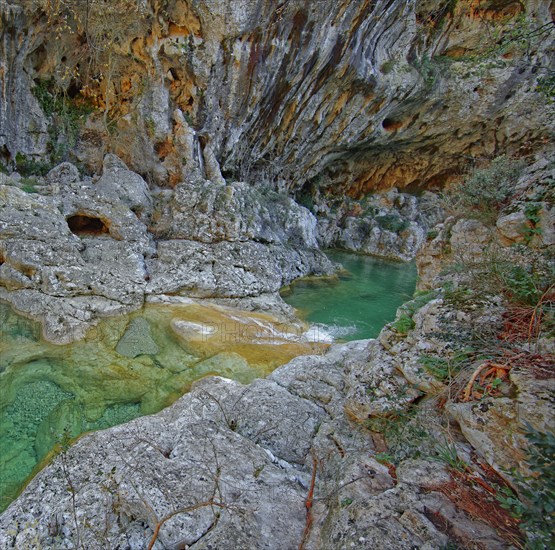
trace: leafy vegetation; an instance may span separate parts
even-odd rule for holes
[[[33,175],[45,175],[52,167],[51,163],[46,161],[42,161],[36,160],[25,155],[21,153],[17,153],[15,160],[16,165],[16,169],[22,176],[27,177]]]
[[[399,334],[405,336],[415,327],[415,323],[411,317],[404,313],[399,316],[399,317],[391,326],[393,330]]]
[[[38,183],[36,179],[32,178],[23,178],[21,182],[21,186],[20,187],[24,192],[31,193],[38,193],[38,191],[36,187],[37,183]]]
[[[493,160],[489,166],[475,169],[464,181],[450,189],[445,196],[447,208],[455,213],[462,214],[466,217],[472,217],[492,222],[514,193],[515,185],[522,173],[525,166],[524,161],[509,159],[503,155]]]
[[[401,313],[396,321],[391,324],[391,328],[401,336],[405,336],[416,326],[412,316],[421,308],[437,296],[437,291],[433,290],[428,291],[419,291],[415,292],[413,299],[405,304],[401,307]]]
[[[422,355],[419,359],[420,364],[423,366],[424,370],[442,382],[446,382],[450,380],[464,368],[471,361],[475,354],[473,349],[468,348],[464,350],[454,353],[451,357],[441,357],[434,355]]]
[[[555,73],[549,73],[548,75],[538,78],[536,89],[536,91],[540,93],[544,96],[548,103],[555,103]]]
[[[543,550],[555,547],[555,434],[540,432],[528,425],[526,436],[529,444],[527,460],[527,464],[530,470],[530,475],[523,475],[517,471],[512,472],[518,491],[518,496],[508,488],[502,489],[498,498],[502,507],[510,511],[513,516],[521,521],[520,525],[526,535],[527,541],[527,548],[531,550]]]
[[[387,452],[377,453],[375,459],[382,463],[395,464],[409,457],[416,458],[428,454],[431,450],[427,449],[433,442],[427,427],[426,419],[416,405],[412,404],[406,407],[389,411],[386,416],[374,416],[367,419],[364,426],[371,432],[382,434],[387,442],[388,448]]]
[[[52,122],[49,128],[49,135],[48,150],[50,162],[43,162],[41,166],[35,166],[35,171],[27,171],[28,174],[32,173],[44,175],[52,166],[68,159],[69,151],[76,145],[80,130],[86,118],[93,110],[91,105],[82,98],[69,98],[65,92],[59,88],[53,79],[38,81],[33,88],[33,92],[45,114],[51,118]]]
[[[534,202],[530,202],[525,205],[524,213],[527,220],[528,224],[525,229],[525,240],[528,245],[530,243],[534,236],[543,234],[540,226],[539,226],[541,219],[539,214],[541,210],[542,206],[540,203]]]

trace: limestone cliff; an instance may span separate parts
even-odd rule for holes
[[[195,173],[215,181],[224,177],[253,183],[263,181],[294,191],[315,187],[358,196],[372,189],[444,182],[472,157],[532,149],[549,137],[549,108],[537,88],[549,83],[553,68],[553,8],[550,0],[450,1],[285,0],[281,2],[214,0],[118,0],[107,4],[93,0],[12,0],[1,3],[1,68],[0,149],[5,163],[32,161],[49,156],[57,161],[77,159],[98,172],[104,152],[115,152],[142,175],[161,184],[176,184]],[[86,105],[94,110],[80,118],[71,110]]]

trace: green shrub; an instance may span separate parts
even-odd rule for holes
[[[27,177],[33,175],[46,175],[52,167],[52,163],[42,160],[38,161],[21,153],[17,153],[15,158],[16,164],[16,169],[22,176]]]
[[[413,296],[412,300],[404,304],[403,307],[408,313],[411,317],[420,309],[425,305],[437,297],[438,293],[436,289],[421,291],[416,291]]]
[[[415,327],[415,323],[411,317],[404,312],[391,326],[393,330],[394,330],[401,335],[406,336],[410,330],[411,330]]]
[[[525,241],[528,245],[535,235],[541,235],[542,231],[539,226],[541,219],[539,214],[542,208],[541,203],[534,202],[530,202],[525,205],[524,214],[526,218],[529,223],[525,229]]]
[[[380,70],[383,74],[389,74],[393,69],[395,65],[395,60],[388,60],[381,65]]]
[[[552,71],[551,73],[545,76],[538,78],[536,89],[536,91],[542,94],[550,105],[555,102],[555,75]]]
[[[387,214],[375,217],[375,221],[379,224],[381,228],[395,233],[399,233],[405,230],[409,226],[409,222],[406,221],[396,214]]]
[[[424,370],[440,381],[445,382],[453,378],[456,374],[460,372],[464,366],[468,364],[471,359],[475,354],[473,350],[456,352],[452,357],[446,358],[428,355],[423,355],[419,357],[419,363],[423,366]]]
[[[62,161],[67,160],[69,151],[76,145],[80,130],[86,118],[93,110],[92,106],[82,98],[69,98],[65,92],[59,88],[53,79],[37,81],[32,91],[44,112],[52,120],[48,131],[50,138],[48,144],[48,152],[51,161],[47,164],[50,168]]]
[[[467,463],[458,456],[458,452],[456,446],[447,442],[444,444],[438,444],[435,449],[436,455],[429,458],[433,461],[442,463],[455,470],[463,472],[468,468]]]
[[[449,206],[457,212],[469,217],[476,217],[490,221],[494,221],[502,208],[513,194],[515,185],[523,171],[525,165],[523,161],[509,159],[504,156],[500,156],[493,160],[487,168],[476,169],[459,184],[449,190],[446,196]]]
[[[534,273],[527,270],[522,266],[517,265],[510,268],[510,269],[500,274],[502,280],[509,296],[513,301],[530,305],[535,305],[541,297],[542,291],[539,286],[537,278]]]
[[[531,475],[525,476],[513,470],[512,474],[520,496],[516,495],[507,488],[503,489],[498,497],[502,507],[511,511],[512,516],[522,521],[520,525],[526,535],[527,541],[527,548],[531,550],[541,550],[555,548],[555,434],[539,432],[528,425],[526,436],[529,444],[527,462]]]
[[[422,456],[429,456],[433,451],[434,440],[430,436],[429,425],[426,414],[422,414],[417,407],[413,404],[401,409],[390,410],[386,416],[374,416],[367,419],[364,426],[372,432],[382,433],[388,446],[387,452],[378,453],[374,456],[378,462],[390,464],[399,464],[399,462],[408,458],[416,458]]]
[[[23,178],[21,181],[21,190],[27,193],[38,193],[38,190],[36,188],[37,183],[38,183],[36,179],[32,178]]]
[[[385,452],[377,452],[374,457],[379,463],[383,464],[387,464],[391,463],[395,460],[394,459],[393,455],[390,454]]]

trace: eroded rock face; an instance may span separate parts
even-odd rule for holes
[[[553,168],[548,152],[524,169],[509,200],[482,210],[463,209],[459,217],[449,217],[434,228],[429,239],[417,256],[420,290],[436,297],[412,316],[415,328],[397,342],[386,329],[380,335],[381,342],[393,352],[399,350],[402,363],[399,367],[406,379],[428,392],[435,391],[430,382],[437,385],[437,364],[441,365],[450,393],[444,408],[475,450],[499,471],[507,473],[515,469],[528,475],[526,450],[528,426],[542,433],[552,433],[555,428],[552,398],[554,380],[551,365],[553,361],[553,339],[546,327],[536,328],[535,312],[520,325],[514,321],[515,311],[543,311],[543,298],[533,292],[520,293],[517,288],[518,273],[526,273],[533,289],[545,288],[545,296],[550,296],[553,267],[552,230],[543,231],[551,215]],[[433,358],[453,356],[453,350],[471,341],[472,332],[479,336],[473,345],[487,352],[464,367],[456,367],[456,362],[425,363],[431,351]],[[498,367],[496,384],[504,384],[500,391],[481,388],[476,382],[490,366]],[[414,349],[421,349],[423,356],[415,357]],[[452,377],[446,367],[456,369]],[[466,219],[462,215],[473,216],[480,219]],[[409,351],[409,358],[403,358],[403,352]]]
[[[312,273],[329,274],[334,267],[319,250],[316,237],[316,220],[312,214],[289,199],[272,192],[264,196],[243,183],[224,185],[205,181],[195,184],[184,184],[175,190],[153,197],[145,181],[114,155],[106,155],[102,177],[81,179],[75,167],[68,163],[62,164],[50,172],[37,193],[28,193],[15,186],[18,182],[5,175],[0,191],[0,298],[9,302],[20,312],[42,321],[46,339],[61,343],[79,339],[99,317],[129,312],[140,307],[148,295],[185,292],[196,297],[242,298],[274,293],[294,279]]]
[[[465,273],[456,273],[457,268],[453,269],[453,264],[464,271],[463,265],[470,266],[475,271],[482,269],[486,274],[488,266],[492,266],[501,261],[520,257],[521,262],[527,262],[539,269],[539,264],[547,264],[554,242],[554,227],[552,199],[552,182],[555,177],[555,168],[550,160],[553,153],[549,150],[524,170],[516,185],[512,200],[497,212],[492,211],[493,222],[489,224],[482,214],[474,212],[475,217],[471,219],[464,218],[463,214],[450,216],[443,220],[428,233],[428,238],[416,254],[416,260],[419,273],[418,288],[424,290],[440,286],[450,280],[464,279]]]
[[[338,248],[393,260],[408,261],[414,259],[425,241],[428,229],[434,226],[444,215],[436,194],[426,192],[420,197],[403,193],[394,188],[386,192],[369,195],[360,201],[354,201],[347,198],[340,200],[332,200],[329,204],[322,200],[321,195],[317,192],[317,201],[313,208],[318,218],[319,239],[321,246],[327,248]]]
[[[169,239],[186,239],[206,243],[226,241],[233,242],[240,242],[249,240],[269,244],[276,244],[317,248],[316,218],[306,209],[300,206],[291,199],[272,191],[260,191],[245,183],[235,182],[227,184],[206,180],[179,184],[171,196],[170,203],[159,216],[153,228],[155,234],[160,234]]]
[[[43,115],[31,89],[53,77],[58,87],[76,97],[78,92],[98,107],[85,126],[74,154],[98,171],[102,145],[124,157],[134,169],[160,183],[173,185],[193,175],[221,182],[223,177],[298,190],[307,184],[357,197],[372,189],[442,181],[455,173],[468,156],[492,155],[543,140],[553,113],[535,88],[550,66],[551,35],[534,35],[526,49],[510,38],[515,28],[536,29],[552,21],[549,0],[520,3],[505,1],[477,5],[469,0],[454,3],[329,0],[307,3],[303,0],[292,0],[286,3],[176,0],[167,3],[114,1],[108,10],[104,4],[77,3],[71,13],[51,5],[47,14],[35,0],[15,4],[2,3],[2,34],[9,70],[2,72],[2,128],[8,129],[0,137],[6,159],[13,163],[17,152],[32,156],[47,152],[46,126],[56,118],[56,114]],[[492,40],[488,36],[501,36],[502,45]],[[57,41],[51,38],[66,23]],[[101,67],[110,60],[110,74]],[[108,129],[104,110],[112,118]],[[151,75],[147,82],[138,75]]]

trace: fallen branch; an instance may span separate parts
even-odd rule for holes
[[[307,497],[305,501],[305,506],[307,510],[306,522],[305,527],[301,541],[299,546],[299,550],[303,550],[306,543],[313,523],[312,508],[314,497],[315,480],[316,480],[318,462],[315,454],[313,452],[312,455],[313,467],[311,481]]]
[[[189,513],[198,509],[208,506],[212,507],[214,506],[222,508],[226,508],[226,505],[220,502],[211,500],[201,502],[182,509],[176,511],[166,516],[156,524],[153,535],[147,548],[147,550],[152,550],[153,547],[159,535],[160,530],[165,523],[177,515],[185,513]]]
[[[465,402],[469,401],[471,396],[474,384],[483,370],[488,369],[488,374],[501,371],[505,373],[511,369],[511,365],[504,365],[487,361],[478,367],[473,373],[469,381],[464,390],[463,395],[462,401]]]

